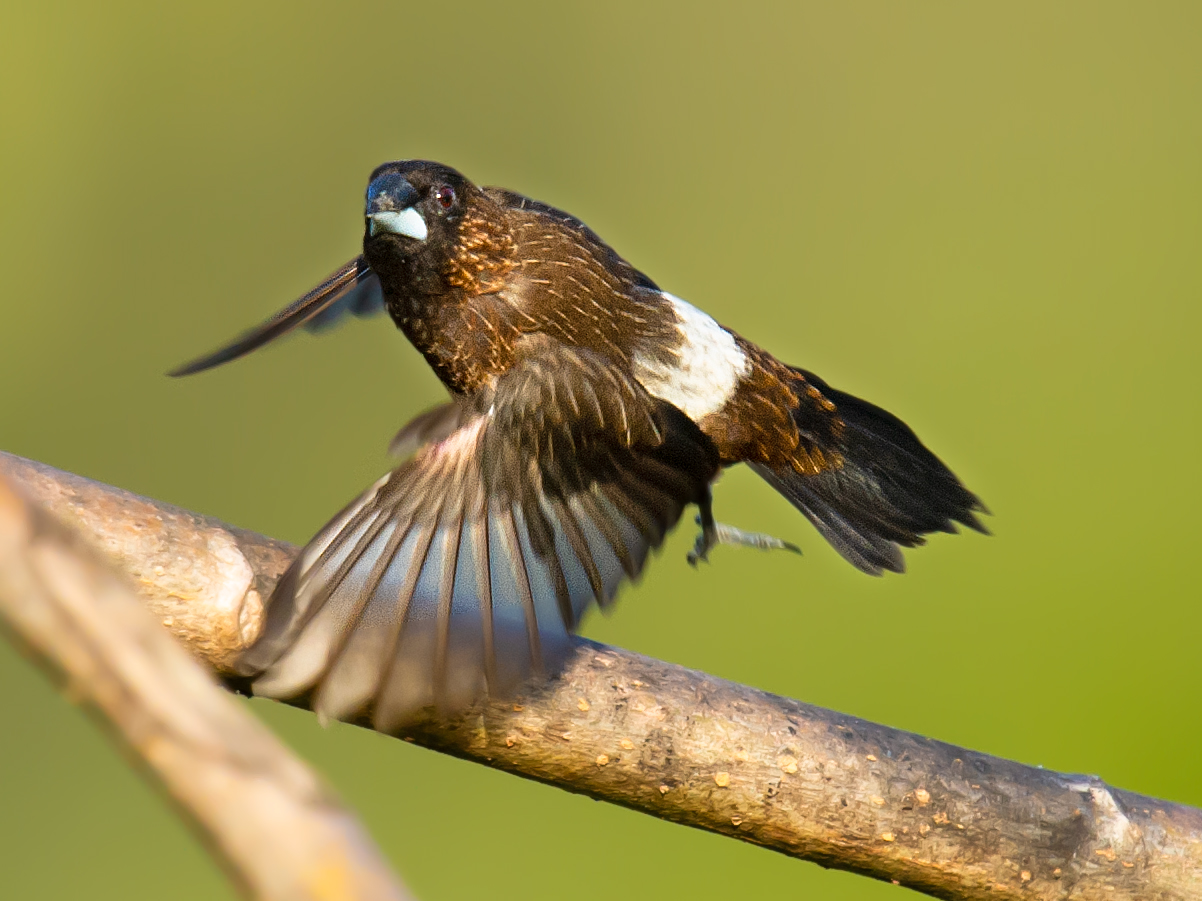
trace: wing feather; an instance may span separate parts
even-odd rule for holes
[[[539,343],[535,361],[521,362],[481,395],[458,402],[454,410],[429,414],[410,430],[417,452],[340,513],[301,553],[272,595],[263,635],[240,662],[256,693],[288,699],[311,693],[316,712],[327,718],[370,717],[378,730],[397,731],[432,710],[441,715],[461,710],[485,696],[509,697],[532,677],[557,673],[572,650],[571,634],[591,603],[610,604],[625,579],[635,577],[687,505],[703,498],[719,464],[716,450],[695,425],[641,390],[637,383],[605,371],[607,362],[583,350]]]
[[[219,349],[180,366],[168,373],[171,377],[180,377],[204,371],[241,357],[300,327],[313,331],[325,330],[350,314],[361,316],[371,315],[384,309],[383,295],[378,277],[370,268],[363,256],[358,256],[331,273],[321,284],[265,321]]]
[[[562,534],[585,578],[593,598],[600,604],[606,600],[607,596],[604,582],[586,538],[569,503],[557,498],[554,502],[554,511],[562,530]],[[574,626],[582,610],[574,600],[573,605],[574,620],[568,627]]]
[[[629,541],[617,524],[617,518],[611,512],[602,511],[602,504],[608,504],[602,496],[586,493],[573,497],[572,502],[579,506],[583,519],[591,528],[593,537],[589,544],[594,560],[599,562],[603,558],[605,549],[617,560],[628,578],[635,579],[642,568],[642,557],[637,558],[631,548],[639,548],[651,540],[647,533],[639,532]],[[611,587],[612,582],[606,584],[606,595],[611,598],[615,592]]]
[[[370,624],[382,633],[385,639],[374,648],[377,655],[373,661],[382,677],[374,718],[382,731],[391,731],[413,711],[429,705],[433,700],[431,663],[434,635],[429,622],[430,587],[430,554],[437,528],[424,525],[419,531],[414,554],[402,575],[395,610],[382,612],[389,615],[383,622]],[[433,515],[436,523],[440,518],[441,508],[440,504]],[[424,596],[417,595],[420,588],[425,588]]]
[[[478,492],[477,512],[470,524],[474,557],[477,596],[481,617],[483,664],[487,685],[494,686],[498,685],[498,672],[494,636],[493,600],[491,576],[491,555],[488,522],[484,515],[486,503],[482,492]]]

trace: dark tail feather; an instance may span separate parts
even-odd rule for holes
[[[957,532],[956,522],[983,533],[989,532],[974,514],[988,512],[980,500],[933,454],[901,420],[877,406],[832,388],[811,373],[795,370],[834,404],[844,426],[838,451],[844,462],[840,468],[806,476],[791,468],[753,464],[752,468],[788,499],[813,523],[826,540],[848,561],[864,572],[879,576],[885,571],[904,572],[904,559],[900,548],[922,545],[928,532]],[[802,418],[806,414],[798,411],[799,425],[806,431]]]

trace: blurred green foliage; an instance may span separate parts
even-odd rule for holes
[[[259,321],[357,251],[365,177],[384,159],[426,156],[574,211],[660,283],[785,358],[901,414],[992,507],[995,537],[935,538],[902,578],[868,579],[841,562],[785,502],[744,470],[728,473],[717,495],[724,520],[802,541],[806,558],[720,549],[702,576],[683,565],[693,529],[683,529],[612,617],[591,619],[588,635],[732,679],[1021,761],[1097,774],[1125,788],[1199,805],[1198,549],[1202,260],[1202,7],[1189,3],[828,4],[210,3],[8,4],[0,31],[0,198],[0,447],[300,543],[384,468],[387,438],[442,390],[419,358],[384,321],[355,323],[320,341],[306,336],[201,377],[173,382],[161,373]],[[330,778],[422,898],[803,897],[853,899],[900,897],[900,891],[560,792],[343,726],[322,730],[312,717],[265,703],[253,707]],[[12,898],[216,898],[232,892],[204,851],[98,730],[10,648],[0,646],[0,895]]]

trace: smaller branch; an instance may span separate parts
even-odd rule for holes
[[[70,695],[94,705],[125,744],[170,793],[248,896],[276,901],[315,899],[404,899],[408,897],[362,828],[312,772],[225,692],[146,612],[144,605],[98,555],[67,528],[22,498],[0,472],[0,623],[67,685]],[[219,543],[198,556],[193,575],[230,564]],[[237,611],[251,582],[226,584]],[[188,612],[216,624],[223,606]]]

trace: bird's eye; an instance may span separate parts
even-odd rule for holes
[[[443,184],[435,191],[435,198],[440,206],[445,210],[450,210],[453,206],[456,199],[456,195],[454,189],[449,185]]]

